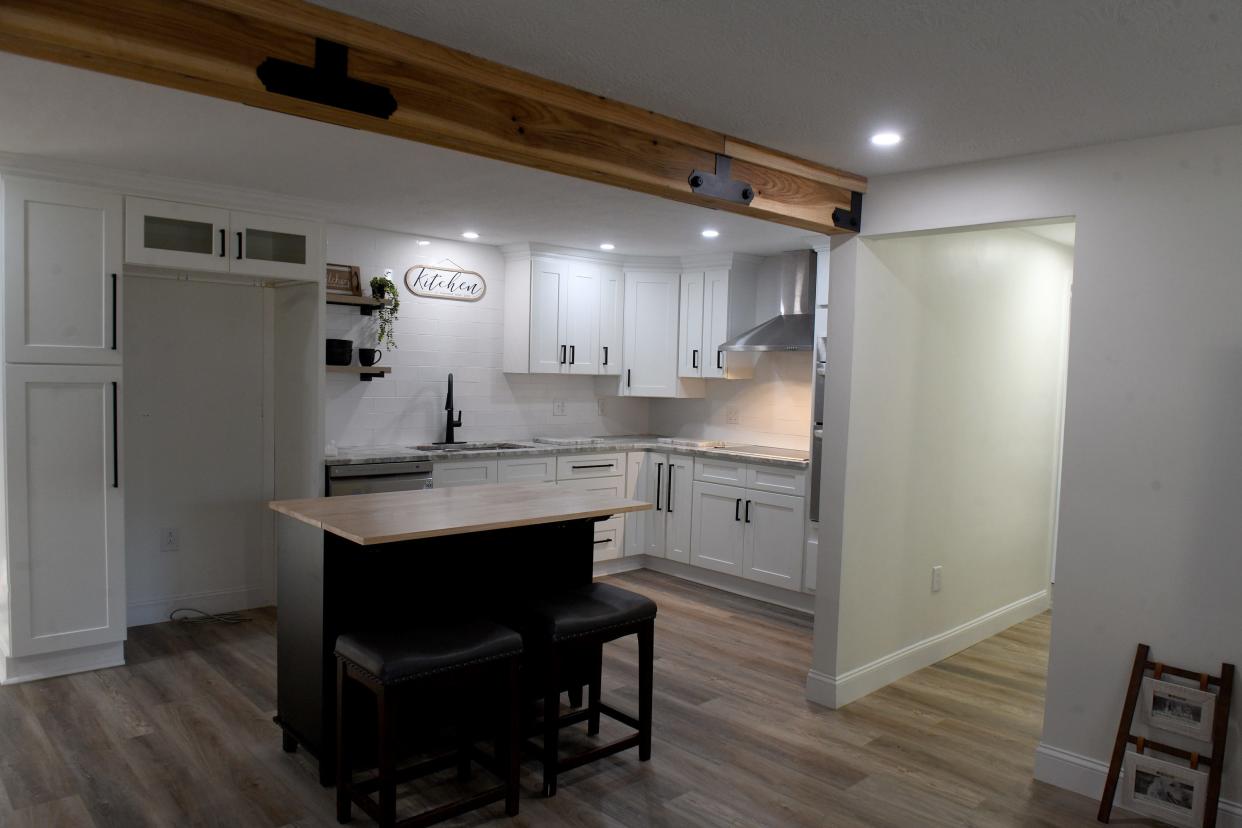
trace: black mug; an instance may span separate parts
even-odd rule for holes
[[[373,366],[379,363],[383,354],[379,349],[359,348],[357,351],[359,361],[362,366],[367,367]]]

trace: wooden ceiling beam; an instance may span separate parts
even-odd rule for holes
[[[855,194],[865,191],[867,179],[548,80],[447,47],[298,0],[3,0],[0,4],[0,49],[29,56],[331,123],[412,140],[823,233],[848,232],[833,219],[835,210],[850,211]],[[397,102],[396,112],[384,119],[267,91],[255,71],[268,57],[312,66],[319,38],[347,46],[349,77],[388,88]],[[688,181],[692,170],[714,171],[717,153],[733,158],[731,177],[750,183],[756,194],[749,206],[694,193]]]

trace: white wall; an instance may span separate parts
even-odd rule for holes
[[[1039,778],[1093,795],[1099,793],[1136,642],[1152,644],[1154,657],[1195,670],[1217,671],[1221,662],[1242,663],[1242,556],[1238,550],[1242,521],[1242,285],[1237,240],[1242,221],[1242,128],[1234,127],[877,179],[865,200],[863,226],[868,235],[1059,216],[1076,217],[1073,324],[1069,353],[1065,437],[1058,539],[1056,598],[1044,733],[1037,769]],[[1235,713],[1226,763],[1224,798],[1242,801],[1242,738]],[[834,250],[834,302],[840,264]],[[832,548],[821,539],[821,556]]]
[[[812,352],[775,352],[757,355],[753,379],[735,380],[705,380],[706,396],[702,399],[651,401],[650,427],[652,431],[661,435],[706,440],[722,440],[808,450],[810,437]],[[737,423],[728,422],[734,413]]]
[[[842,279],[853,279],[853,315],[851,385],[838,391],[849,395],[844,497],[827,508],[842,515],[835,660],[830,671],[837,706],[992,633],[1001,616],[1010,623],[1046,609],[1054,514],[1054,475],[1059,446],[1072,249],[1022,230],[990,230],[862,242],[856,246],[853,271],[834,268],[834,294]],[[931,592],[933,566],[942,566],[942,590]],[[826,439],[833,440],[842,423],[826,421]],[[828,616],[819,629],[828,635]]]
[[[401,293],[400,319],[396,331],[398,349],[384,354],[383,363],[395,367],[391,376],[366,383],[344,375],[330,375],[327,384],[326,438],[342,446],[409,445],[443,440],[446,375],[455,374],[455,406],[464,413],[458,440],[520,440],[538,436],[647,432],[648,426],[646,400],[597,396],[593,376],[507,375],[501,373],[504,266],[498,248],[436,239],[430,246],[417,247],[415,237],[397,233],[329,224],[327,231],[327,257],[329,262],[361,265],[365,290],[369,278],[391,268]],[[482,301],[471,303],[415,297],[404,288],[401,276],[414,264],[439,263],[445,257],[486,277],[488,291]],[[355,339],[355,347],[374,347],[373,323],[349,307],[329,306],[327,320],[327,337]],[[567,415],[553,416],[553,400],[566,400]]]
[[[169,611],[183,605],[216,612],[271,604],[273,567],[266,499],[263,419],[265,354],[263,288],[129,276],[123,290],[126,350],[124,383],[127,584],[130,626],[166,620]],[[161,531],[167,527],[180,530],[179,550],[161,551]]]

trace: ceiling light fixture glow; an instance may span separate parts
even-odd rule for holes
[[[599,246],[601,250],[607,251],[611,251],[615,249],[615,245],[611,243],[601,243]]]
[[[462,233],[462,237],[470,240],[474,240],[479,238],[479,234],[474,231],[466,231]]]
[[[897,145],[902,141],[902,137],[899,133],[891,131],[882,131],[872,135],[870,140],[873,145],[879,147],[889,147]]]
[[[712,239],[719,237],[719,231],[714,229],[704,229],[701,233],[702,237]]]
[[[432,243],[428,240],[419,240],[416,242],[418,246],[427,246],[431,244]]]

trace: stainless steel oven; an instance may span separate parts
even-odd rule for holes
[[[424,461],[407,461],[409,462],[372,463],[330,466],[328,470],[327,496],[337,496],[428,489],[432,488],[432,463]]]

